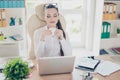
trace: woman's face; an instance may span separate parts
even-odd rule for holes
[[[58,12],[55,8],[48,8],[50,9],[46,9],[45,12],[45,20],[47,24],[48,27],[56,27],[56,25],[58,21],[59,17]]]

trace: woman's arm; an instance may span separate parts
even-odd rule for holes
[[[72,48],[69,42],[69,38],[67,34],[66,35],[66,39],[62,38],[64,39],[60,40],[61,46],[62,44],[62,49],[64,53],[65,56],[69,56],[72,55]]]
[[[35,31],[34,34],[34,48],[35,54],[37,58],[44,56],[45,41],[44,43],[44,41],[40,41],[40,39],[41,35],[40,37],[42,30],[38,29],[40,30]]]

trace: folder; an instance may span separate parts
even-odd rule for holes
[[[112,18],[113,20],[116,19],[116,4],[111,5],[113,6],[113,10],[112,8],[113,13]]]
[[[16,8],[17,6],[16,1],[17,3],[17,0],[13,0],[12,2],[13,4],[13,8]]]
[[[23,0],[20,1],[21,6],[19,7],[24,8],[25,6],[25,1]]]
[[[105,20],[106,8],[106,4],[104,4],[103,13],[103,20]]]
[[[12,4],[13,6],[12,1],[13,0],[8,0],[8,7],[11,8],[13,7]]]
[[[109,3],[105,2],[107,3],[104,3],[105,7],[105,15],[104,20],[108,20],[109,16]]]
[[[86,70],[84,69],[94,71],[99,63],[100,63],[100,60],[96,59],[86,58],[81,58],[79,61],[78,65],[77,63],[77,68],[79,68],[83,70],[83,69]]]
[[[0,2],[1,7],[0,5],[0,8],[4,8],[4,1],[2,0]]]
[[[1,4],[3,4],[1,2],[3,1],[1,0],[0,1],[0,8],[2,8]]]
[[[9,5],[8,0],[5,0],[4,4],[5,3],[4,7],[5,5],[5,8],[9,8]]]
[[[20,4],[21,6],[20,1],[21,0],[17,0],[16,3],[17,6],[15,7],[20,8]]]
[[[2,19],[0,19],[0,27],[2,27]]]
[[[2,19],[2,9],[0,9],[0,19]]]
[[[3,19],[2,22],[2,26],[4,27],[8,26],[7,25],[6,19]]]
[[[110,3],[109,6],[109,14],[108,18],[109,20],[113,20],[112,17],[113,12],[112,11],[112,3]]]

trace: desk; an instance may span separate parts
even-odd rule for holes
[[[64,74],[50,75],[41,76],[38,74],[37,65],[38,62],[35,60],[33,60],[33,62],[35,65],[36,66],[32,68],[32,77],[29,78],[29,80],[81,80],[81,76],[80,75],[84,72],[80,70],[74,68],[73,73],[69,74]],[[96,73],[93,74],[93,76],[98,78],[100,80],[120,80],[120,70],[116,72],[115,72],[108,76],[104,77]],[[109,55],[105,56],[107,55],[103,56],[99,56],[96,58],[100,59],[107,60],[115,62],[111,57],[112,56],[107,56]]]

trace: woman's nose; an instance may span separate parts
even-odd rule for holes
[[[54,17],[51,17],[50,20],[54,20]]]

